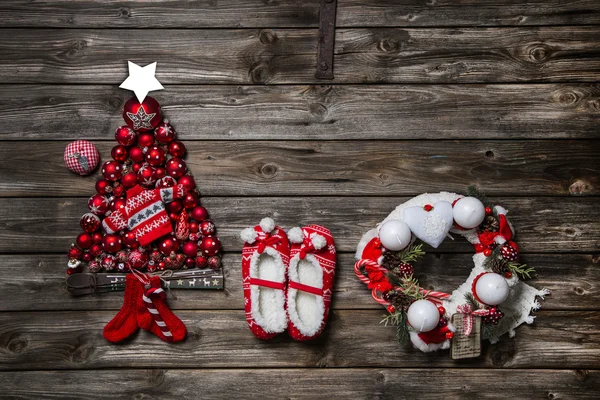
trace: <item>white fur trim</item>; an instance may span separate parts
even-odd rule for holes
[[[322,326],[325,309],[323,297],[289,288],[288,291],[288,313],[290,320],[297,329],[306,337],[311,337],[318,333]],[[288,273],[290,281],[294,281],[303,284],[319,288],[323,288],[323,274],[322,269],[314,255],[310,254],[305,255],[307,256],[301,261],[297,253],[290,262]]]
[[[365,233],[361,239],[357,247],[357,250],[355,254],[355,258],[358,259],[362,259],[363,257],[363,252],[366,246],[373,238],[378,236],[378,232],[377,228],[374,228]]]
[[[418,332],[414,331],[409,332],[411,342],[415,347],[423,352],[431,352],[436,351],[442,349],[448,349],[450,346],[450,340],[445,340],[440,343],[433,343],[427,344],[418,336]]]
[[[245,228],[240,232],[240,236],[243,241],[247,243],[252,244],[254,243],[258,235],[258,233],[253,229],[255,228]]]
[[[290,242],[298,244],[298,243],[302,243],[304,239],[304,234],[300,227],[294,227],[289,230],[287,234],[288,238]]]
[[[268,233],[270,233],[275,227],[275,223],[273,219],[269,217],[266,217],[261,220],[259,224],[263,232]]]
[[[327,242],[325,237],[317,233],[312,233],[310,236],[312,244],[316,250],[319,250],[326,246]]]

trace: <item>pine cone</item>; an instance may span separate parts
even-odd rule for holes
[[[390,303],[394,306],[396,310],[402,310],[407,311],[410,306],[411,305],[413,300],[411,299],[407,296],[399,292],[393,292],[395,293],[391,296],[391,300]]]
[[[387,251],[383,253],[383,258],[382,267],[383,267],[388,270],[392,270],[401,263],[401,261],[398,256],[398,253],[393,252],[389,251]]]
[[[489,261],[489,267],[492,271],[493,272],[498,274],[503,275],[508,271],[507,262],[506,260],[500,257],[494,257],[493,259]]]
[[[480,231],[495,232],[499,231],[499,223],[498,219],[494,216],[492,215],[488,215],[484,220],[480,226]]]

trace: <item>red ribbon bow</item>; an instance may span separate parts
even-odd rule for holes
[[[457,311],[459,314],[463,314],[464,331],[464,335],[468,336],[472,333],[473,325],[473,316],[479,316],[481,317],[489,315],[490,311],[487,309],[483,309],[473,310],[471,304],[465,304],[457,307]]]
[[[500,237],[504,238],[507,243],[516,248],[516,244],[512,241],[513,233],[504,214],[500,214],[498,218],[499,218],[499,228],[498,232],[490,233],[485,233],[488,235],[487,240],[492,242],[491,244],[483,243],[479,243],[474,245],[476,252],[478,253],[482,252],[487,249],[491,249],[496,237],[500,236]],[[481,235],[480,236],[480,241],[484,242]]]
[[[300,259],[304,259],[308,253],[313,252],[311,251],[315,250],[314,245],[309,237],[305,237],[303,243],[300,250],[299,257]]]
[[[280,242],[281,237],[276,235],[271,236],[270,234],[264,234],[264,236],[259,236],[256,241],[258,242],[258,246],[257,251],[260,254],[262,254],[267,246],[271,246],[272,247]]]

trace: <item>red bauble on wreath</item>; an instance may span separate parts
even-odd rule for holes
[[[145,132],[154,129],[161,121],[162,117],[159,103],[153,98],[147,95],[141,104],[140,104],[136,98],[129,99],[125,104],[123,110],[123,117],[128,126],[134,130],[140,132]]]

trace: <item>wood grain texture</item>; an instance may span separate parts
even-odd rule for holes
[[[241,251],[242,244],[238,233],[246,227],[255,225],[265,216],[272,216],[279,225],[288,229],[294,226],[318,223],[329,228],[334,235],[338,251],[353,252],[361,236],[380,222],[398,205],[409,199],[405,197],[323,197],[294,196],[290,197],[204,197],[202,202],[211,215],[225,251],[232,252]],[[596,252],[600,242],[600,218],[597,197],[561,198],[552,197],[508,198],[498,197],[493,199],[510,211],[510,219],[517,229],[517,238],[521,251],[541,253]],[[80,232],[79,219],[87,210],[87,198],[2,198],[0,204],[0,252],[20,253],[45,252],[65,252]],[[472,252],[472,246],[464,239],[454,241],[446,240],[435,252]]]
[[[151,50],[154,60],[159,62],[157,77],[164,84],[186,83],[190,84],[211,83],[241,84],[308,83],[318,81],[314,76],[318,35],[316,29],[240,30],[160,30],[112,29],[90,30],[71,29],[2,29],[3,39],[0,43],[0,83],[89,83],[120,84],[126,77],[125,59],[143,63]],[[600,78],[600,26],[564,27],[494,28],[406,28],[338,29],[336,33],[335,62],[336,83],[448,83],[541,82],[597,82]]]
[[[435,367],[565,368],[592,369],[600,363],[600,311],[581,312],[539,311],[534,324],[519,327],[515,338],[504,337],[495,345],[483,344],[482,357],[458,363],[441,354],[429,354],[395,343],[395,328],[378,323],[384,314],[382,310],[342,310],[331,313],[328,327],[321,337],[310,343],[295,342],[285,333],[268,342],[258,339],[251,334],[241,310],[226,311],[178,311],[177,314],[188,327],[188,339],[176,345],[168,346],[152,334],[142,331],[124,345],[116,346],[105,340],[102,335],[103,326],[114,316],[115,312],[46,312],[0,313],[0,370],[40,369],[155,368],[224,368],[311,367],[430,367],[435,359]]]
[[[186,142],[187,154],[186,162],[204,196],[300,196],[305,194],[335,196],[376,195],[386,196],[413,195],[443,189],[462,193],[474,181],[489,195],[600,195],[600,141],[589,140],[565,141],[472,141],[432,142],[415,140],[386,142],[376,141],[344,142],[315,141],[307,142],[249,142],[245,141],[225,142]],[[68,142],[52,142],[32,146],[31,142],[5,142],[0,149],[0,197],[34,196],[90,196],[95,193],[95,178],[101,178],[100,167],[93,178],[84,179],[65,168],[63,160],[56,156],[62,153]],[[115,145],[114,141],[97,143],[101,156],[110,160],[110,150]]]
[[[68,0],[58,0],[32,3],[26,0],[3,0],[0,6],[0,19],[5,27],[36,27],[91,28],[116,27],[157,28],[162,29],[219,27],[226,28],[249,27],[318,27],[319,0],[288,0],[270,1],[248,0],[229,0],[225,2],[207,1],[155,0],[151,2],[135,2],[120,0],[79,0],[75,2]],[[510,25],[557,25],[600,24],[600,5],[594,0],[563,1],[559,0],[499,0],[491,3],[474,0],[438,0],[425,2],[418,0],[347,0],[338,4],[337,27],[388,26],[446,26],[467,25],[471,26]]]
[[[225,86],[214,85],[186,86],[169,85],[166,92],[154,94],[162,106],[164,114],[171,120],[184,140],[288,140],[413,139],[502,139],[599,138],[597,127],[600,123],[600,86],[596,84],[495,84],[491,85],[339,85],[305,86]],[[111,139],[115,128],[123,123],[121,109],[132,93],[114,86],[64,85],[6,85],[0,92],[0,140]]]
[[[73,297],[68,294],[65,288],[67,256],[62,255],[0,255],[0,264],[4,273],[0,275],[0,292],[8,301],[0,302],[0,311],[55,310],[118,310],[123,302],[123,292],[115,292],[94,296]],[[600,310],[597,300],[600,293],[600,256],[589,254],[526,254],[521,257],[525,263],[536,268],[538,272],[536,278],[526,282],[537,288],[548,288],[552,293],[541,303],[544,310]],[[224,257],[225,291],[205,290],[173,290],[178,299],[168,299],[172,309],[243,309],[243,297],[241,279],[241,254],[227,253]],[[429,254],[416,263],[416,276],[424,288],[450,292],[465,281],[472,267],[472,254]],[[355,260],[352,253],[338,253],[332,309],[374,309],[383,311],[382,307],[373,301],[366,286],[356,278],[353,269]]]
[[[332,392],[344,399],[362,399],[369,398],[386,399],[413,398],[438,400],[441,392],[447,398],[476,399],[496,399],[499,392],[509,398],[554,399],[576,398],[581,399],[596,399],[600,378],[599,371],[537,370],[425,369],[276,369],[254,370],[245,369],[211,370],[164,370],[160,369],[134,370],[5,372],[0,373],[0,396],[5,397],[13,396],[22,399],[102,399],[114,396],[114,387],[106,382],[128,382],[120,386],[120,395],[129,398],[154,398],[179,400],[194,393],[198,385],[203,397],[228,400],[239,397],[269,399],[291,398],[296,399],[331,399]],[[272,384],[285,381],[285,385]],[[435,382],[435,391],[431,386],[431,382]]]

